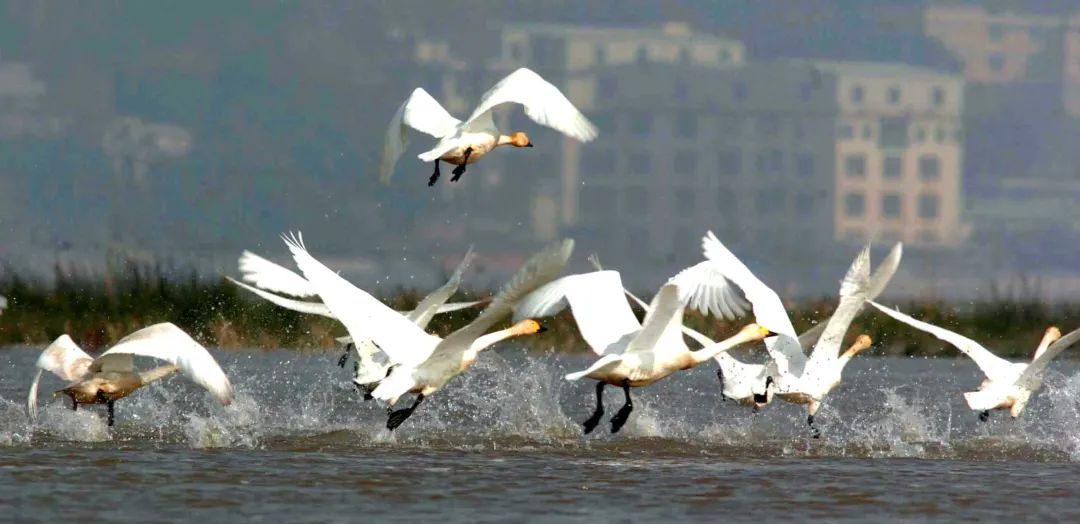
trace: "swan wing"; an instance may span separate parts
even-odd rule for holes
[[[569,381],[574,381],[585,377],[594,372],[617,366],[621,363],[623,356],[619,354],[609,354],[604,355],[584,370],[567,374],[564,378]]]
[[[1022,384],[1034,378],[1038,377],[1054,357],[1080,340],[1080,328],[1065,335],[1053,343],[1044,351],[1033,359],[1032,361],[1025,369],[1017,380],[1017,382]]]
[[[528,68],[520,68],[501,80],[481,97],[481,101],[466,121],[466,125],[479,124],[483,126],[490,125],[490,111],[497,106],[507,103],[516,103],[522,105],[527,116],[537,123],[557,130],[568,136],[583,142],[592,141],[597,135],[597,129],[563,94],[559,89]]]
[[[689,308],[697,310],[703,314],[731,320],[746,315],[750,309],[750,304],[741,294],[740,290],[719,269],[717,264],[711,261],[705,261],[683,270],[668,281],[677,284],[681,294],[680,298]]]
[[[939,339],[952,345],[973,360],[986,376],[990,378],[1014,375],[1011,370],[1012,363],[995,355],[977,342],[955,332],[919,320],[873,301],[868,302],[885,314],[903,323],[932,335]]]
[[[753,308],[756,323],[767,327],[779,335],[765,340],[770,354],[780,367],[780,371],[801,374],[806,358],[786,310],[778,295],[770,288],[762,282],[710,231],[703,237],[702,244],[705,257],[715,264],[714,268],[740,289]]]
[[[454,133],[461,122],[449,114],[431,95],[421,88],[416,88],[396,112],[388,126],[380,163],[380,181],[387,184],[392,175],[397,161],[408,145],[408,128],[415,129],[438,139]]]
[[[481,314],[468,325],[450,334],[434,351],[445,356],[452,353],[458,353],[466,351],[472,343],[490,327],[512,313],[519,302],[540,287],[552,281],[561,273],[573,250],[574,244],[573,239],[563,239],[548,246],[525,262],[511,279],[500,290]]]
[[[515,310],[515,319],[550,316],[569,306],[582,337],[595,353],[602,355],[615,346],[628,335],[639,331],[641,326],[626,300],[620,274],[609,270],[567,276],[554,281],[536,290],[523,300]]]
[[[682,325],[684,305],[680,298],[680,291],[677,285],[669,282],[660,288],[650,304],[649,308],[639,332],[630,342],[624,353],[637,352],[652,352],[659,348],[666,348],[677,347],[679,343],[685,345],[682,338]]]
[[[38,369],[28,392],[27,404],[28,412],[32,420],[36,420],[38,409],[37,399],[40,380],[44,371],[48,371],[66,381],[71,382],[79,380],[88,373],[93,359],[80,348],[68,335],[64,333],[42,351],[35,364]]]
[[[160,323],[139,330],[123,338],[115,345],[96,359],[91,367],[92,371],[105,370],[109,365],[109,361],[115,359],[123,361],[130,360],[132,356],[144,356],[164,361],[174,365],[187,377],[207,390],[224,405],[232,403],[233,389],[229,380],[216,361],[206,349],[180,328],[171,323]]]
[[[440,339],[427,333],[407,318],[349,282],[310,255],[303,243],[302,235],[283,237],[301,271],[318,292],[321,299],[331,312],[345,327],[354,340],[371,339],[386,353],[394,363],[403,364],[419,363],[426,359]]]
[[[231,282],[245,289],[278,306],[294,311],[307,314],[312,314],[337,319],[325,304],[318,302],[301,301],[280,296],[270,292],[262,290],[235,280],[230,277],[225,277]]]
[[[440,305],[436,310],[436,314],[440,314],[453,312],[478,306],[479,305],[489,302],[485,300],[477,300],[479,301],[455,302],[450,302]]]
[[[440,306],[444,305],[449,298],[458,290],[464,270],[468,267],[474,257],[474,250],[470,247],[453,273],[444,285],[428,294],[414,309],[405,316],[422,328],[426,328],[430,321],[438,311]]]
[[[888,255],[881,262],[873,272],[870,277],[866,298],[868,300],[876,300],[885,289],[898,268],[902,255],[902,243],[896,243]],[[828,317],[803,333],[799,334],[798,338],[801,348],[813,348],[817,343],[828,324],[829,318]],[[860,310],[866,306],[860,306]]]
[[[869,286],[870,248],[868,244],[855,258],[853,262],[841,283],[839,304],[829,319],[822,335],[815,345],[808,362],[808,369],[812,369],[824,367],[839,357],[841,345],[851,323],[858,314],[866,300]]]
[[[239,259],[239,269],[242,274],[242,279],[261,289],[278,293],[282,293],[298,297],[312,297],[318,294],[306,279],[293,271],[253,253],[245,250]]]

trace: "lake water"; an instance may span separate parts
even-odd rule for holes
[[[117,426],[107,429],[102,407],[71,409],[47,396],[63,384],[52,376],[42,387],[43,414],[35,426],[25,416],[25,397],[38,349],[16,348],[0,351],[0,514],[19,522],[71,520],[148,521],[205,520],[319,522],[437,518],[444,522],[472,521],[787,520],[1080,520],[1080,366],[1063,359],[1052,364],[1045,385],[1019,421],[997,411],[986,424],[963,405],[961,394],[979,384],[977,369],[967,360],[857,357],[817,418],[823,438],[810,439],[803,407],[777,402],[755,415],[747,408],[720,401],[713,364],[673,376],[652,387],[633,390],[636,409],[620,434],[608,434],[606,421],[622,403],[622,392],[608,387],[606,420],[591,436],[582,436],[579,423],[593,411],[593,382],[563,382],[560,377],[587,362],[583,357],[525,357],[521,350],[510,347],[485,353],[475,367],[426,401],[394,434],[384,429],[384,409],[362,399],[349,385],[349,373],[335,366],[338,354],[300,355],[289,351],[217,353],[237,391],[236,402],[226,409],[178,375],[117,402]]]

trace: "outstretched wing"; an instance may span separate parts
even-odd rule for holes
[[[301,236],[292,237],[283,237],[304,277],[310,282],[331,312],[345,327],[354,340],[372,339],[395,363],[416,363],[425,360],[440,339],[427,333],[399,312],[395,311],[364,291],[356,287],[310,255],[303,243]]]
[[[1080,328],[1065,335],[1053,343],[1043,352],[1033,359],[1017,380],[1021,384],[1034,378],[1040,375],[1050,362],[1054,358],[1063,351],[1080,340]]]
[[[562,93],[559,89],[528,68],[520,68],[501,80],[481,97],[481,101],[466,121],[467,125],[490,122],[490,111],[497,106],[507,103],[516,103],[522,105],[527,116],[537,123],[557,130],[582,142],[592,141],[597,135],[597,129]]]
[[[473,322],[449,335],[434,351],[447,355],[451,352],[466,350],[473,340],[485,332],[493,325],[512,313],[516,305],[530,293],[555,279],[563,269],[573,250],[574,243],[573,239],[563,239],[552,244],[526,261],[508,283],[504,285],[488,306]]]
[[[841,283],[839,304],[827,323],[823,334],[815,346],[807,364],[812,368],[823,366],[839,357],[841,345],[851,323],[858,314],[866,300],[869,287],[870,248],[868,244],[855,258],[853,262]]]
[[[640,330],[641,326],[625,298],[620,274],[616,271],[599,271],[563,277],[541,287],[522,300],[515,309],[515,319],[534,318],[553,315],[569,306],[582,337],[596,354],[602,355],[619,345],[619,341]]]
[[[337,319],[325,304],[318,302],[301,301],[280,296],[243,283],[235,280],[230,277],[225,277],[231,282],[249,291],[278,306],[294,311],[307,314],[312,314]]]
[[[311,297],[317,294],[315,290],[306,279],[293,271],[253,253],[245,250],[238,261],[239,269],[242,274],[242,279],[263,290],[286,294],[298,297]]]
[[[731,320],[743,316],[749,311],[751,306],[741,294],[738,288],[717,268],[717,264],[711,261],[706,261],[682,270],[668,281],[677,285],[680,292],[680,298],[689,308],[697,310],[703,314]]]
[[[109,360],[118,359],[122,361],[130,360],[132,355],[155,358],[175,365],[184,375],[207,390],[224,405],[232,403],[233,390],[230,382],[222,369],[206,349],[180,328],[171,323],[160,323],[139,330],[123,338],[115,345],[96,359],[91,366],[91,372],[109,368]]]
[[[80,348],[68,335],[64,333],[42,351],[35,364],[38,370],[32,382],[28,395],[28,409],[31,419],[36,419],[38,411],[37,406],[38,387],[43,371],[48,371],[69,383],[78,380],[87,375],[93,359]]]
[[[885,314],[903,323],[932,335],[939,339],[952,345],[973,360],[988,378],[1002,377],[1008,377],[1012,374],[1010,362],[995,355],[978,343],[966,337],[946,329],[919,320],[873,301],[868,302]]]
[[[405,315],[421,328],[426,328],[430,321],[439,310],[440,306],[444,305],[449,298],[458,290],[464,270],[469,266],[475,255],[471,246],[453,273],[444,285],[428,294],[417,306],[413,311]]]
[[[866,300],[876,300],[885,289],[897,270],[902,256],[902,243],[898,242],[872,273],[870,277]],[[800,346],[805,349],[813,348],[817,343],[829,322],[829,317],[798,336]],[[866,306],[860,306],[860,310]]]
[[[798,343],[797,336],[782,302],[777,294],[760,280],[725,246],[709,231],[702,240],[704,254],[716,270],[741,290],[743,295],[752,306],[756,323],[767,326],[779,336],[766,338],[766,346],[782,373],[787,372],[797,376],[801,374],[807,358]]]
[[[630,342],[624,353],[637,352],[651,352],[660,347],[670,348],[679,344],[685,345],[682,338],[682,323],[684,306],[679,297],[680,291],[676,284],[670,282],[661,287],[651,302],[640,331]]]
[[[441,138],[454,132],[460,121],[452,116],[429,94],[423,88],[417,88],[399,108],[389,124],[386,134],[380,165],[380,181],[387,184],[392,175],[397,161],[408,145],[408,128],[412,128],[437,138]]]

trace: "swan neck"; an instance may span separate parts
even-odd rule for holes
[[[519,333],[512,327],[506,329],[492,332],[476,338],[467,352],[475,354],[501,341],[515,336]]]
[[[509,135],[500,134],[496,142],[496,147],[501,146],[508,145],[512,144],[512,137],[508,136]]]
[[[736,335],[710,345],[696,351],[692,351],[691,355],[693,359],[694,365],[698,365],[716,357],[716,356],[729,350],[737,346],[750,341],[752,337],[742,334],[736,334]]]

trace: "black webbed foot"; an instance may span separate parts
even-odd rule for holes
[[[988,410],[984,410],[979,413],[978,418],[981,422],[987,422],[989,419],[990,415],[990,411]]]
[[[718,368],[716,372],[718,379],[720,383],[720,395],[722,401],[726,402],[727,398],[724,392],[724,385],[725,381],[723,372],[722,368]]]
[[[388,408],[388,413],[387,428],[392,431],[399,426],[412,415],[416,408],[424,400],[424,395],[420,394],[416,398],[412,406],[394,411],[392,411]]]
[[[597,405],[596,409],[590,418],[583,423],[584,430],[584,434],[589,434],[597,427],[604,413],[603,404],[603,390],[606,384],[603,382],[597,382],[596,389]]]
[[[624,379],[622,383],[625,399],[625,403],[611,420],[611,433],[617,433],[624,425],[633,409],[633,405],[630,393],[630,383],[628,379]]]
[[[469,158],[472,152],[472,148],[468,147],[464,152],[463,160],[461,164],[452,171],[454,176],[451,178],[451,182],[457,182],[461,177],[465,173]]]
[[[435,168],[433,174],[429,177],[428,186],[430,187],[434,185],[441,175],[440,170],[440,161],[436,159],[435,164]]]
[[[814,424],[814,415],[808,415],[807,421],[810,428],[812,432],[812,438],[816,439],[820,438],[821,434],[819,430]]]
[[[345,346],[343,355],[339,359],[337,363],[339,367],[344,368],[346,364],[351,351],[355,349],[354,343],[350,343]]]

